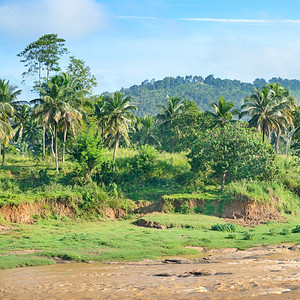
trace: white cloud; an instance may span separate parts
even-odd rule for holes
[[[148,16],[130,16],[122,15],[124,16],[119,15],[117,16],[113,16],[116,18],[120,19],[135,20],[159,20],[159,19],[154,17]]]
[[[226,23],[248,23],[263,24],[282,23],[288,23],[295,24],[299,23],[300,25],[300,20],[296,19],[280,19],[276,20],[272,19],[236,19],[218,18],[182,18],[178,20],[185,21],[207,22]]]
[[[66,38],[70,38],[79,37],[83,35],[97,30],[105,25],[106,15],[104,8],[94,0],[26,0],[17,1],[19,0],[10,1],[6,0],[0,4],[0,32],[10,35],[19,36],[35,36],[39,34],[50,33],[57,33]]]

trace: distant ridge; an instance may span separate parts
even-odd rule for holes
[[[209,104],[216,101],[219,98],[223,96],[227,101],[233,101],[236,107],[240,107],[243,103],[245,98],[252,94],[254,87],[260,88],[269,83],[279,83],[284,87],[290,90],[291,95],[296,97],[298,104],[300,99],[300,81],[295,79],[283,79],[279,77],[275,77],[267,81],[263,79],[256,78],[253,83],[247,83],[236,80],[215,78],[214,75],[208,75],[205,79],[201,76],[191,76],[184,76],[186,77],[177,76],[176,78],[172,77],[166,77],[161,80],[145,80],[139,85],[134,85],[129,88],[123,88],[119,91],[124,94],[130,96],[138,107],[137,116],[144,116],[148,114],[153,115],[158,114],[157,104],[163,104],[166,100],[167,96],[171,97],[176,96],[193,101],[198,105],[199,109],[203,111],[209,108]]]

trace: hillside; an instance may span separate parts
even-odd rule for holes
[[[233,101],[236,106],[240,107],[246,97],[250,95],[255,87],[261,88],[263,86],[268,83],[275,83],[279,82],[282,86],[290,90],[292,96],[296,97],[299,104],[300,94],[300,81],[294,79],[292,80],[279,78],[273,78],[268,81],[261,79],[257,79],[252,83],[247,83],[235,80],[215,78],[212,74],[204,79],[202,76],[188,76],[182,77],[178,76],[175,78],[171,77],[167,77],[162,80],[145,80],[139,85],[135,85],[129,88],[122,88],[121,93],[130,96],[138,106],[138,115],[143,116],[148,114],[153,115],[158,113],[157,104],[163,104],[167,96],[171,97],[175,96],[194,101],[201,110],[205,110],[209,108],[209,104],[216,101],[219,98],[223,96],[227,100]]]

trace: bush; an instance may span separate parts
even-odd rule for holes
[[[235,225],[230,223],[225,223],[227,224],[215,224],[211,226],[211,230],[215,231],[230,232],[234,232],[236,231],[236,227]]]
[[[158,154],[157,150],[153,147],[148,145],[142,145],[138,150],[138,154],[137,154],[133,163],[133,172],[139,177],[143,180],[148,179],[152,177],[151,175],[155,172]]]
[[[297,225],[293,230],[292,228],[292,233],[300,233],[300,225]]]

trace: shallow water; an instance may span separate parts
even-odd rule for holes
[[[60,264],[48,266],[23,268],[0,271],[0,299],[135,299],[241,299],[250,297],[254,299],[300,299],[300,252],[284,249],[268,251],[261,251],[255,249],[250,251],[231,251],[220,253],[213,253],[205,259],[193,260],[182,260],[180,264],[146,260],[142,262],[101,264],[97,263],[85,264]]]

